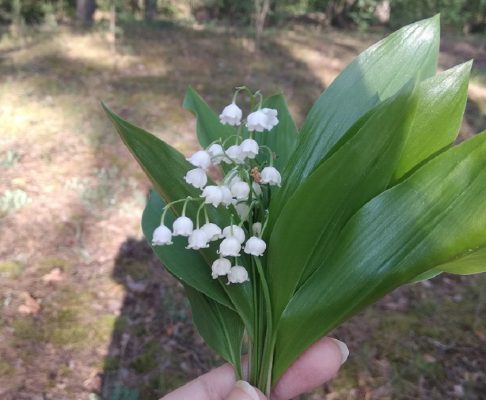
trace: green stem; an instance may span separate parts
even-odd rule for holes
[[[271,300],[268,286],[261,261],[258,257],[253,257],[259,275],[265,303],[266,321],[266,331],[263,349],[262,361],[260,365],[260,371],[258,379],[258,387],[268,396],[270,392],[271,378],[272,372],[274,345],[273,340],[272,321],[273,321],[271,305]]]
[[[197,211],[196,220],[196,229],[199,229],[199,219],[200,213],[203,208],[205,205],[204,201],[199,207]]]
[[[185,202],[183,209],[183,214],[181,215],[185,215],[186,205],[188,201],[193,200],[198,200],[189,196],[187,198],[181,199],[168,203],[164,208],[161,218],[161,225],[165,224],[164,223],[166,214],[170,207],[178,203]]]
[[[260,149],[261,148],[265,149],[268,153],[269,157],[269,165],[272,166],[273,166],[273,152],[270,147],[269,147],[265,145],[260,145]]]

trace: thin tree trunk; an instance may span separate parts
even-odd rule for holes
[[[76,0],[76,13],[78,21],[81,25],[86,26],[93,24],[93,16],[96,9],[96,4],[95,0]]]
[[[254,4],[255,8],[255,19],[256,41],[258,46],[260,42],[261,36],[263,32],[267,15],[270,9],[271,0],[255,0]]]
[[[145,21],[152,21],[155,19],[156,13],[156,0],[144,0],[144,17]]]

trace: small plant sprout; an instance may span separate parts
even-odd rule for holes
[[[466,103],[471,61],[436,74],[439,44],[439,17],[434,17],[404,27],[362,53],[329,85],[312,107],[299,130],[295,124],[282,94],[267,97],[244,86],[236,87],[230,103],[218,114],[190,87],[182,105],[197,116],[197,135],[201,148],[187,159],[171,146],[105,108],[121,136],[154,185],[142,218],[142,229],[167,270],[183,284],[190,302],[195,324],[208,345],[233,366],[237,379],[245,379],[268,396],[272,387],[305,349],[360,311],[399,286],[429,279],[442,273],[467,274],[486,272],[486,131],[455,145]],[[248,351],[248,360],[242,363],[242,351]]]

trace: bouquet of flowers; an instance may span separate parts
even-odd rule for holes
[[[469,274],[486,271],[486,132],[453,147],[464,111],[471,65],[470,61],[436,75],[439,41],[439,17],[435,17],[406,26],[363,52],[326,89],[311,109],[300,131],[296,128],[282,94],[267,97],[244,86],[236,88],[231,103],[217,116],[194,90],[189,87],[183,105],[197,116],[197,136],[202,149],[187,158],[158,138],[127,122],[103,106],[122,138],[155,187],[142,217],[143,231],[168,271],[183,284],[192,307],[194,322],[208,345],[234,366],[235,373],[268,394],[272,385],[306,348],[347,319],[397,287],[430,278],[441,273]],[[242,369],[241,354],[248,353],[248,368]]]

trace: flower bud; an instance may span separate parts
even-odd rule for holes
[[[263,255],[263,254],[266,249],[266,243],[261,239],[255,236],[251,236],[248,240],[245,245],[244,252],[251,255],[255,256],[259,256]]]
[[[216,260],[215,260],[212,265],[212,278],[215,279],[219,277],[219,276],[223,276],[227,275],[231,268],[231,261],[225,258],[220,258]]]
[[[152,241],[152,245],[163,245],[172,244],[172,233],[168,227],[164,225],[161,225],[155,229],[153,233]]]
[[[204,170],[200,168],[196,168],[196,169],[189,170],[186,174],[184,178],[187,183],[199,189],[202,189],[207,183],[207,176]]]
[[[224,151],[222,146],[219,144],[215,143],[215,144],[210,145],[207,151],[211,158],[212,163],[217,164],[215,165],[220,164],[220,163],[225,157]]]
[[[226,238],[235,237],[241,245],[245,240],[245,233],[243,229],[237,225],[231,225],[226,227],[225,227],[222,232],[223,236]]]
[[[240,145],[240,147],[241,151],[246,158],[253,159],[258,155],[259,150],[259,146],[257,142],[255,140],[251,139],[245,139]]]
[[[193,231],[193,222],[188,217],[182,216],[176,219],[173,224],[173,235],[176,236],[180,235],[181,236],[189,236]]]
[[[205,203],[207,204],[211,204],[215,207],[218,207],[221,202],[222,202],[223,198],[223,194],[219,187],[214,185],[209,185],[211,186],[206,186],[203,190],[201,196],[205,198]]]
[[[280,186],[281,182],[281,176],[277,169],[273,167],[265,167],[261,172],[261,183],[272,185]]]
[[[233,101],[232,103],[226,106],[223,110],[219,116],[220,121],[223,125],[227,124],[232,126],[236,126],[240,124],[241,122],[242,115],[242,111]]]
[[[231,145],[226,151],[226,155],[229,159],[228,162],[225,158],[224,162],[229,163],[234,162],[238,164],[243,164],[245,159],[245,156],[241,150],[240,146],[236,145]]]
[[[206,223],[200,228],[208,235],[209,239],[209,241],[214,241],[222,238],[222,232],[220,227],[213,223]]]
[[[252,184],[252,188],[256,196],[260,196],[262,195],[262,191],[261,187],[258,183],[254,182]]]
[[[188,239],[188,244],[187,249],[191,249],[198,250],[202,248],[206,248],[209,247],[209,237],[207,233],[203,230],[201,229],[195,229],[190,235]]]
[[[249,279],[248,273],[247,271],[244,267],[240,266],[233,266],[230,270],[228,274],[228,283],[243,283],[250,280]]]
[[[191,164],[204,170],[207,170],[211,164],[211,158],[208,152],[204,150],[200,150],[196,152],[190,157],[186,159],[191,163]]]
[[[248,219],[250,208],[248,204],[244,202],[240,202],[235,205],[235,208],[239,217],[240,217],[240,220],[245,221]]]
[[[223,256],[231,256],[236,257],[240,256],[241,244],[235,237],[228,237],[224,240],[220,243],[219,252],[217,252]]]
[[[247,182],[236,182],[236,183],[232,184],[230,188],[232,195],[238,200],[247,200],[250,192],[250,188]]]
[[[253,222],[252,229],[253,235],[258,236],[260,236],[262,231],[262,226],[261,222],[255,222],[254,224]]]

